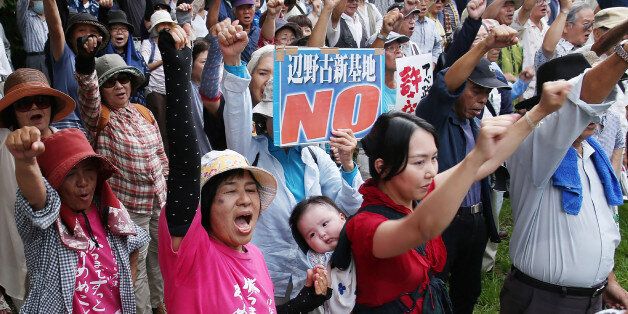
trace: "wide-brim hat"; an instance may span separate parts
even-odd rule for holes
[[[113,10],[108,12],[108,26],[111,26],[117,24],[121,24],[125,25],[128,29],[130,33],[134,33],[134,26],[128,22],[128,20],[125,12],[121,10]]]
[[[109,42],[110,36],[108,29],[101,23],[92,15],[88,13],[81,12],[82,13],[71,14],[68,20],[67,25],[65,32],[65,36],[66,42],[72,48],[75,43],[72,42],[72,33],[75,27],[80,24],[86,24],[95,26],[99,31],[102,38],[101,44],[97,48],[97,52],[105,48]]]
[[[157,34],[155,29],[157,25],[164,23],[167,23],[176,24],[172,18],[172,16],[167,11],[159,10],[160,11],[155,11],[151,16],[150,20],[151,22],[151,26],[148,31],[151,35],[156,36]]]
[[[535,96],[520,102],[515,105],[515,109],[519,110],[523,109],[530,110],[538,103],[542,94],[542,87],[545,82],[560,80],[568,80],[577,76],[584,72],[586,69],[592,67],[582,53],[572,53],[549,61],[540,66],[536,74],[537,79],[536,84]]]
[[[269,207],[275,197],[277,189],[277,182],[273,175],[267,171],[258,167],[250,166],[245,157],[232,150],[226,150],[221,151],[214,150],[204,155],[201,159],[201,188],[214,177],[219,174],[231,170],[240,169],[249,171],[255,179],[259,185],[259,191],[261,206],[260,211],[263,211]]]
[[[68,128],[52,134],[42,140],[46,148],[44,152],[36,158],[43,175],[54,189],[58,189],[62,184],[67,175],[76,165],[85,160],[91,158],[97,159],[99,163],[98,170],[99,174],[98,179],[99,183],[103,182],[109,178],[119,170],[106,158],[96,153],[95,152],[82,131],[72,128]]]
[[[487,88],[499,88],[497,89],[505,88],[510,89],[509,84],[498,79],[496,75],[494,70],[490,68],[490,61],[483,57],[475,67],[473,71],[470,75],[468,79],[472,82],[482,87]]]
[[[98,58],[97,58],[95,63],[99,87],[110,78],[120,73],[126,73],[130,75],[132,88],[134,90],[143,84],[145,79],[143,73],[138,69],[132,66],[128,66],[122,58],[122,57],[117,54],[107,54]]]
[[[31,96],[42,95],[50,96],[54,98],[56,107],[55,110],[56,114],[51,118],[51,122],[60,121],[69,114],[74,111],[76,105],[74,100],[68,95],[55,89],[51,88],[45,75],[39,70],[28,68],[21,68],[16,70],[8,76],[4,85],[4,96],[0,101],[0,112],[13,104],[23,98]]]

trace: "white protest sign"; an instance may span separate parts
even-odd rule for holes
[[[395,80],[397,88],[396,104],[395,109],[404,112],[413,114],[418,104],[427,94],[433,83],[433,75],[432,54],[423,54],[396,59],[396,66],[397,70],[395,74]]]

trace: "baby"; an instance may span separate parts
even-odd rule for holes
[[[305,199],[296,205],[290,217],[289,222],[293,236],[301,249],[306,255],[311,268],[321,265],[326,267],[333,292],[331,298],[323,305],[325,313],[350,313],[355,304],[355,292],[356,286],[355,267],[352,260],[346,271],[335,268],[331,269],[330,264],[331,257],[338,243],[342,229],[347,219],[345,215],[332,200],[324,196],[316,196]]]

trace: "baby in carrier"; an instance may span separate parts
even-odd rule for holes
[[[323,304],[324,313],[350,313],[355,305],[356,293],[356,276],[354,263],[350,257],[350,251],[343,246],[349,245],[345,238],[343,228],[347,219],[343,212],[330,198],[323,196],[316,196],[305,199],[296,205],[290,217],[289,222],[293,236],[301,249],[307,257],[310,268],[323,265],[327,270],[330,286],[333,290],[331,298]],[[338,252],[334,253],[339,243],[341,247]]]

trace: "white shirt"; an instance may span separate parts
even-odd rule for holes
[[[595,116],[609,108],[610,102],[599,105],[589,105],[579,99],[583,75],[570,80],[573,86],[565,104],[556,112],[545,118],[543,123],[529,135],[507,162],[511,180],[511,198],[514,224],[512,237],[510,243],[510,255],[513,265],[529,276],[547,283],[564,286],[577,287],[591,287],[604,281],[614,268],[614,252],[620,240],[619,231],[614,219],[614,212],[607,202],[600,179],[590,158],[593,150],[588,144],[584,144],[584,157],[578,160],[578,171],[582,185],[583,199],[581,210],[578,215],[570,215],[565,213],[562,206],[562,192],[553,186],[551,178],[569,148],[590,122],[594,121]]]
[[[515,10],[513,21],[510,26],[518,32],[519,42],[523,49],[523,59],[522,68],[534,67],[535,53],[541,48],[545,34],[549,28],[547,21],[547,17],[545,17],[540,20],[541,28],[537,27],[529,18],[523,26],[518,23],[518,17],[521,9]],[[536,75],[530,83],[527,90],[523,94],[524,98],[529,98],[535,95]]]
[[[207,11],[203,16],[196,14],[193,18],[190,23],[197,38],[204,38],[209,32],[206,25],[206,21]]]
[[[163,64],[153,70],[152,69],[147,88],[147,92],[156,92],[163,95],[166,95],[165,82],[165,76],[163,68]],[[141,48],[141,53],[148,66],[150,60],[152,48],[151,39],[147,39],[142,41]],[[155,43],[154,48],[154,54],[152,62],[162,60],[161,54],[157,43]]]
[[[354,17],[350,17],[350,16],[342,12],[341,19],[345,20],[352,35],[352,36],[357,44],[358,48],[365,48],[360,46],[362,37],[363,30],[361,22],[359,17],[357,13],[354,14]],[[340,25],[341,21],[340,20],[334,29],[331,22],[328,25],[326,34],[330,48],[337,44],[340,37]]]

